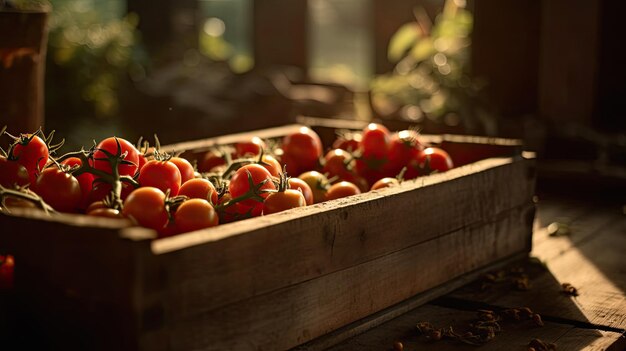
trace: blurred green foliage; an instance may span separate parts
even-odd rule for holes
[[[470,36],[473,24],[473,15],[463,7],[462,1],[447,0],[441,13],[432,22],[423,9],[417,8],[414,12],[416,21],[405,24],[393,35],[388,48],[388,59],[396,64],[392,72],[374,78],[371,83],[372,105],[380,113],[400,113],[401,118],[417,121],[421,120],[424,116],[451,125],[463,124],[470,132],[480,127],[489,135],[495,132],[491,117],[478,98],[482,86],[469,75],[469,64],[471,40]]]
[[[107,117],[115,115],[118,111],[118,88],[128,73],[141,71],[142,67],[138,64],[142,55],[137,46],[139,36],[136,27],[139,19],[133,14],[123,15],[124,10],[122,1],[68,0],[52,0],[53,10],[51,15],[48,51],[49,63],[62,68],[65,82],[54,81],[55,86],[48,86],[48,91],[52,91],[57,101],[79,99],[92,109],[85,114],[94,114],[99,117]],[[71,88],[65,90],[61,87]],[[58,95],[64,95],[61,99]]]

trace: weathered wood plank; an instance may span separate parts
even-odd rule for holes
[[[411,246],[388,255],[329,274],[318,274],[317,278],[263,294],[201,314],[195,314],[185,310],[187,318],[172,323],[169,334],[170,344],[173,350],[192,349],[214,350],[223,349],[238,349],[279,350],[289,348],[305,342],[406,299],[418,293],[490,263],[522,251],[528,240],[523,212],[527,209],[517,208],[493,222],[477,226],[469,226],[421,244]],[[275,258],[264,255],[259,262],[260,265]]]
[[[428,321],[437,327],[452,326],[459,330],[470,322],[475,319],[475,313],[431,305],[425,305],[409,312],[397,318],[374,329],[348,340],[329,349],[329,351],[367,350],[391,350],[394,341],[402,341],[405,350],[452,350],[469,349],[469,346],[451,340],[436,342],[429,342],[420,337],[415,327],[418,322]],[[492,341],[480,347],[480,350],[524,350],[532,338],[538,338],[546,342],[557,343],[557,350],[604,350],[622,339],[620,333],[577,328],[570,325],[551,322],[545,322],[545,326],[537,327],[527,323],[513,323],[503,322],[503,332],[498,333]]]
[[[476,227],[487,224],[504,216],[517,216],[520,227],[530,231],[531,206],[532,182],[525,174],[526,162],[493,159],[453,170],[444,174],[420,178],[417,183],[408,182],[397,188],[374,192],[273,215],[155,241],[152,246],[162,264],[164,275],[170,283],[168,298],[172,305],[169,316],[173,320],[208,311],[214,308],[350,267],[467,227]],[[512,245],[518,245],[517,239],[511,235]],[[526,248],[528,244],[520,244],[517,249]],[[510,188],[509,181],[519,185]],[[441,217],[435,213],[446,214]],[[529,240],[528,234],[523,239]]]
[[[595,210],[589,205],[587,213],[579,217],[571,226],[577,229],[571,237],[550,238],[533,249],[533,254],[545,262],[546,268],[537,263],[530,263],[524,267],[530,278],[531,289],[527,291],[512,291],[509,285],[484,291],[478,290],[476,285],[459,290],[449,296],[470,301],[478,301],[505,307],[527,305],[541,314],[569,320],[573,322],[626,330],[626,273],[623,268],[623,251],[626,246],[626,217],[605,207]],[[576,297],[568,297],[560,292],[563,282],[570,283],[579,290],[580,295]],[[539,212],[541,217],[541,206]]]

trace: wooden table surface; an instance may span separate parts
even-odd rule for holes
[[[555,343],[557,350],[626,350],[626,209],[625,204],[609,203],[599,200],[566,199],[562,196],[545,195],[539,198],[533,238],[533,248],[530,259],[517,262],[444,296],[341,343],[329,349],[334,351],[353,350],[393,350],[394,342],[401,341],[405,350],[462,350],[476,348],[482,350],[528,350],[529,341],[537,338],[546,343]],[[527,307],[542,317],[545,326],[538,326],[529,320],[499,322],[501,329],[492,340],[478,347],[467,345],[456,340],[429,341],[417,331],[416,325],[421,322],[429,322],[437,328],[452,326],[455,331],[467,330],[469,323],[477,320],[477,309],[499,310]],[[562,283],[569,283],[577,289],[579,296],[570,296],[562,292]],[[524,290],[524,278],[527,277],[528,288]],[[516,287],[514,282],[521,282],[522,286]]]

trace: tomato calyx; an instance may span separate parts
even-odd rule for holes
[[[40,127],[36,132],[28,134],[21,133],[19,136],[15,136],[7,132],[6,131],[6,125],[0,133],[0,135],[6,135],[13,139],[13,143],[11,144],[7,153],[7,158],[10,160],[15,161],[19,158],[14,155],[14,149],[17,145],[26,146],[36,137],[38,137],[42,139],[48,149],[49,154],[53,154],[61,148],[65,144],[65,139],[63,139],[59,142],[55,144],[52,144],[52,140],[55,134],[55,130],[51,131],[47,137],[44,133]]]
[[[125,160],[126,152],[122,152],[122,148],[119,140],[115,138],[117,149],[115,154],[103,149],[98,149],[95,140],[93,147],[88,150],[82,149],[79,151],[67,153],[61,156],[53,162],[58,163],[75,156],[81,160],[81,165],[71,167],[66,171],[76,177],[84,173],[91,173],[96,177],[93,182],[94,185],[98,183],[107,183],[111,185],[111,193],[107,196],[109,203],[109,208],[120,210],[123,204],[122,195],[123,183],[127,183],[136,188],[139,187],[139,183],[132,177],[127,175],[120,175],[118,165],[134,165],[132,161]],[[111,166],[111,173],[106,172],[93,166],[93,161],[107,161]],[[101,152],[106,156],[101,158],[94,158],[93,154],[97,151]]]
[[[221,204],[215,206],[215,210],[219,213],[232,206],[243,201],[251,199],[261,203],[266,199],[261,194],[276,192],[276,189],[263,189],[264,185],[272,179],[266,179],[262,181],[257,184],[255,184],[254,180],[250,171],[247,171],[247,175],[248,183],[249,188],[247,192],[237,197],[231,199]]]

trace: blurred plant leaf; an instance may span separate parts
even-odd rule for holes
[[[388,59],[392,62],[398,62],[407,52],[422,36],[422,31],[418,24],[413,22],[414,23],[408,23],[399,28],[397,32],[391,37],[388,49]]]
[[[431,38],[426,37],[419,40],[411,50],[411,54],[414,60],[419,62],[424,60],[432,56],[435,51],[432,40]]]

